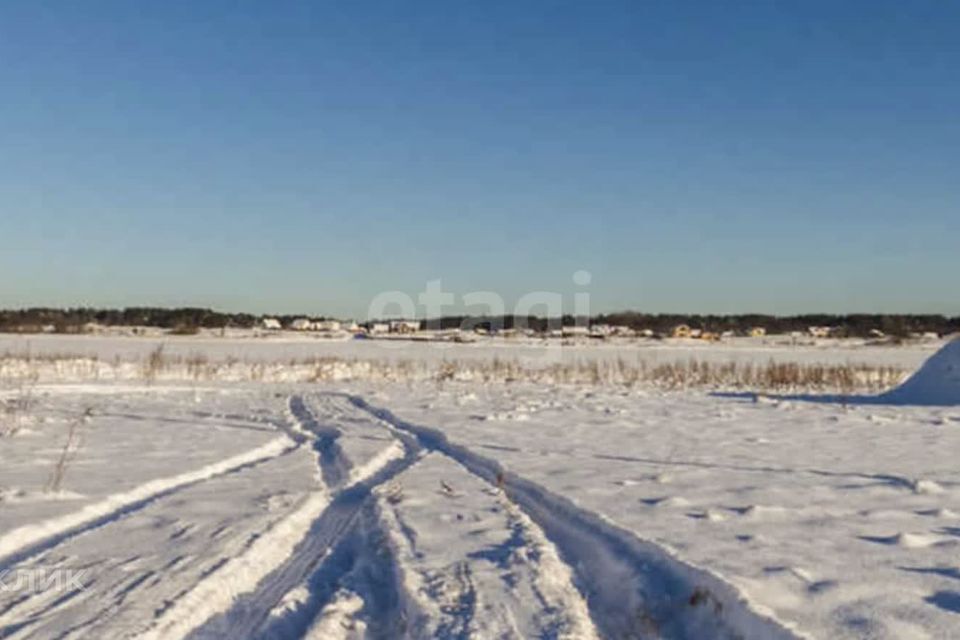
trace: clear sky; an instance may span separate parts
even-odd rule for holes
[[[414,294],[437,277],[454,294],[491,289],[511,301],[531,290],[574,291],[573,272],[590,271],[592,310],[735,312],[875,311],[960,313],[960,3],[927,0],[761,1],[485,2],[46,2],[9,0],[0,7],[0,305],[201,305],[224,309],[362,316],[376,293],[396,289]]]

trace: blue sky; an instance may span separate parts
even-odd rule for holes
[[[572,273],[588,270],[593,310],[724,312],[886,311],[960,313],[957,242],[960,237],[960,5],[942,2],[642,2],[606,2],[3,2],[0,13],[0,305],[201,305],[224,309],[364,316],[370,300],[384,289],[417,293],[437,277],[454,294],[491,289],[508,302],[533,289],[573,294]]]

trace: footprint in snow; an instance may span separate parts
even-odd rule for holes
[[[960,544],[960,541],[947,539],[933,534],[901,532],[890,536],[870,536],[866,535],[858,536],[859,539],[869,542],[890,546],[895,546],[907,549],[918,549],[927,548],[935,546],[952,546]]]
[[[649,498],[640,500],[642,503],[652,507],[687,507],[691,506],[690,501],[680,496],[664,496],[666,497]]]
[[[781,516],[787,514],[790,510],[784,507],[769,505],[748,505],[743,507],[730,507],[729,510],[743,517],[754,518],[773,516]]]
[[[686,515],[693,519],[702,520],[710,522],[721,522],[728,519],[727,515],[714,509],[705,509],[707,510],[696,512],[691,512]]]
[[[938,518],[947,519],[955,519],[960,518],[960,513],[946,508],[939,508],[935,509],[920,510],[913,512],[918,515]]]
[[[925,602],[954,613],[960,613],[960,593],[952,591],[939,591],[925,598]]]
[[[793,566],[770,566],[764,568],[764,572],[770,575],[778,575],[789,576],[795,578],[803,584],[808,592],[813,595],[824,593],[833,589],[840,584],[835,580],[815,579],[813,575],[807,570],[801,567]]]

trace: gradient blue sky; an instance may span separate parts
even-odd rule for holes
[[[364,316],[372,296],[390,288],[416,293],[436,277],[453,293],[492,289],[511,301],[528,290],[573,291],[573,271],[590,271],[593,309],[698,312],[898,311],[960,313],[960,4],[936,1],[644,2],[28,2],[0,3],[0,305],[202,305],[224,309]]]

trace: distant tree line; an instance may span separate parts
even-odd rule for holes
[[[648,314],[630,311],[596,315],[589,318],[569,316],[548,318],[533,316],[449,316],[427,320],[423,324],[426,329],[472,329],[479,328],[491,331],[520,328],[543,332],[568,326],[602,324],[628,327],[635,330],[649,330],[661,335],[669,335],[678,324],[715,333],[731,331],[737,334],[746,334],[755,327],[763,327],[770,334],[806,333],[810,327],[833,327],[832,335],[838,337],[869,337],[876,331],[895,337],[905,337],[911,334],[933,332],[944,335],[960,332],[960,317],[926,314],[809,314],[789,316],[778,316],[758,314],[714,315],[684,314]]]
[[[605,324],[630,327],[635,330],[649,330],[666,336],[678,325],[719,333],[727,331],[744,334],[754,327],[762,327],[772,334],[805,333],[810,326],[834,327],[836,336],[869,337],[875,329],[889,336],[901,337],[916,333],[934,332],[943,335],[960,332],[960,318],[940,315],[881,314],[850,314],[846,315],[814,314],[783,316],[755,314],[724,315],[654,314],[627,311],[599,315],[589,318],[576,318],[570,315],[551,318],[532,316],[447,316],[422,321],[423,328],[438,330],[459,328],[467,330],[482,329],[493,331],[508,329],[529,329],[540,332],[578,324]],[[78,333],[91,323],[106,326],[130,326],[151,327],[180,331],[195,329],[252,328],[265,316],[245,313],[226,313],[204,308],[175,308],[132,307],[123,309],[64,308],[38,308],[0,311],[0,332],[53,330],[62,333]],[[287,326],[295,319],[305,315],[286,315],[271,316]],[[309,316],[313,321],[324,318]]]
[[[745,333],[754,327],[762,327],[772,334],[788,334],[794,332],[806,332],[809,327],[834,327],[833,335],[839,337],[869,337],[874,330],[880,331],[889,336],[905,337],[913,333],[935,332],[941,335],[945,335],[960,331],[960,317],[947,317],[942,315],[890,314],[811,314],[788,316],[777,316],[757,314],[719,315],[645,314],[632,311],[598,315],[593,322],[606,324],[628,326],[635,329],[649,329],[659,333],[668,333],[679,324],[719,333],[730,331]]]
[[[490,331],[520,328],[543,332],[568,326],[602,324],[628,327],[635,330],[649,330],[661,335],[669,335],[678,324],[715,333],[731,331],[738,334],[746,334],[755,327],[762,327],[772,334],[806,333],[810,327],[833,327],[831,335],[839,337],[870,337],[875,330],[894,337],[905,337],[911,334],[933,332],[943,335],[960,332],[960,317],[926,314],[811,314],[788,316],[777,316],[758,314],[718,315],[678,314],[648,314],[630,311],[596,315],[589,318],[568,315],[550,318],[531,316],[448,316],[423,321],[426,329],[484,329]]]
[[[106,326],[134,326],[172,329],[194,328],[253,327],[258,321],[258,316],[241,313],[224,313],[202,308],[178,308],[174,309],[143,307],[133,307],[122,309],[70,308],[66,309],[38,308],[0,311],[0,331],[38,331],[46,327],[52,327],[58,333],[76,333],[90,323]]]
[[[516,329],[529,329],[539,332],[543,332],[563,326],[563,318],[546,318],[535,316],[517,316],[513,315],[495,316],[462,316],[446,316],[439,318],[428,319],[422,323],[423,327],[430,330],[442,330],[459,329],[468,331],[478,329],[493,331]],[[572,316],[568,318],[570,325],[576,324]]]
[[[236,328],[251,328],[258,325],[265,316],[246,313],[227,313],[204,308],[177,308],[131,307],[122,309],[71,308],[62,309],[52,308],[33,308],[13,310],[0,310],[0,331],[39,331],[51,327],[57,333],[76,333],[82,331],[85,326],[91,323],[103,326],[117,326],[150,327],[174,330]],[[296,319],[306,317],[305,315],[271,315],[286,326]],[[321,320],[326,318],[310,316],[311,320]]]

